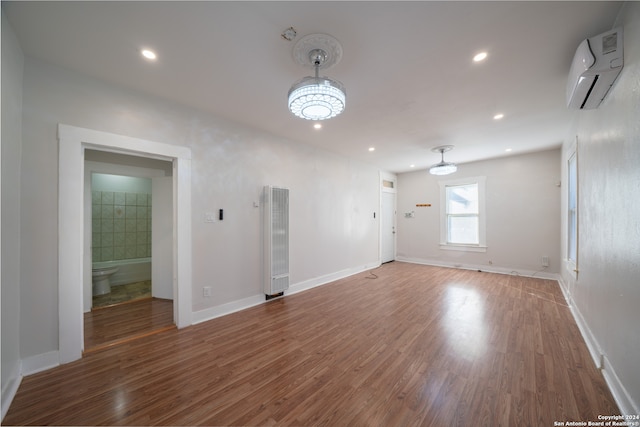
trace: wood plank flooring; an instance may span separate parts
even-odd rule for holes
[[[154,298],[148,298],[130,301],[112,306],[98,308],[84,314],[85,352],[93,351],[139,337],[166,330],[174,327],[173,314],[173,301]]]
[[[179,425],[394,426],[553,426],[555,421],[596,421],[598,416],[620,413],[599,371],[595,367],[556,282],[545,280],[392,262],[374,271],[378,278],[363,273],[194,326],[150,336],[85,356],[82,360],[25,378],[3,423],[11,425]]]

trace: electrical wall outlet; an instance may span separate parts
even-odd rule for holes
[[[549,257],[547,256],[542,256],[542,266],[545,267],[549,267]]]
[[[203,287],[203,296],[206,297],[211,297],[211,287]]]

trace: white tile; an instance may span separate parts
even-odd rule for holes
[[[105,204],[109,205],[113,205],[114,203],[114,193],[109,191],[103,191],[102,194],[102,204],[105,205]]]
[[[114,195],[114,204],[117,205],[125,205],[126,203],[126,193],[122,192],[115,192]]]

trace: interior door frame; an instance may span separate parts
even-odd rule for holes
[[[192,320],[191,303],[192,298],[191,237],[191,151],[188,147],[178,146],[99,131],[59,124],[58,129],[59,150],[58,207],[58,265],[59,363],[67,363],[81,358],[84,347],[83,292],[84,257],[91,254],[84,254],[84,166],[85,148],[170,161],[173,165],[174,255],[174,318],[178,328],[189,326]]]

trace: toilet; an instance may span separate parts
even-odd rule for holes
[[[111,292],[110,283],[110,277],[118,271],[119,267],[115,266],[116,267],[100,268],[92,269],[93,293],[94,296],[102,295],[107,294]]]

